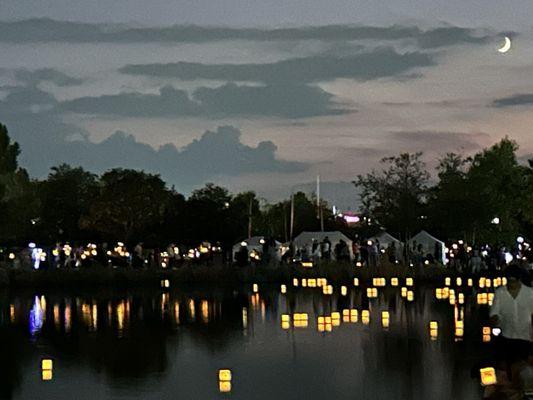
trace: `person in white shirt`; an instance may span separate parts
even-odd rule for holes
[[[509,265],[504,272],[507,279],[507,285],[499,288],[495,292],[494,300],[490,312],[491,322],[493,327],[497,327],[501,329],[501,334],[496,343],[500,360],[506,363],[509,378],[511,379],[512,365],[516,365],[525,361],[533,354],[532,329],[533,301],[533,289],[521,283],[522,271],[517,265]]]

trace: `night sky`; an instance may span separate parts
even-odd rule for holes
[[[271,201],[287,195],[297,185],[313,181],[319,172],[324,182],[347,182],[377,166],[380,158],[404,151],[422,151],[431,169],[439,156],[450,151],[472,154],[508,135],[520,144],[519,156],[524,160],[533,153],[533,82],[532,1],[503,2],[494,0],[437,2],[404,0],[389,2],[343,0],[269,1],[233,0],[218,1],[124,0],[2,0],[0,7],[0,122],[7,124],[12,137],[22,145],[21,163],[35,177],[46,176],[50,167],[64,161],[97,172],[120,166],[155,171],[184,194],[210,181],[238,190],[253,189]],[[348,186],[330,183],[324,195],[344,207]],[[513,39],[513,47],[506,55],[497,52],[507,34]]]

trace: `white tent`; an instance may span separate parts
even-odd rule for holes
[[[446,256],[445,251],[446,246],[444,242],[438,239],[423,230],[417,234],[410,239],[408,243],[411,250],[412,250],[414,246],[417,250],[419,245],[422,245],[422,252],[424,255],[431,254],[440,262],[444,264]],[[435,253],[438,248],[439,253],[438,258]]]
[[[234,260],[236,254],[241,248],[244,243],[246,243],[247,250],[249,255],[252,250],[262,254],[263,246],[261,242],[264,237],[262,236],[254,236],[244,240],[235,244],[232,249],[232,259]],[[280,247],[281,243],[275,240],[276,252],[279,252]]]
[[[296,249],[300,249],[306,246],[311,246],[313,242],[313,238],[317,243],[321,243],[327,236],[331,244],[331,255],[332,259],[335,259],[334,251],[335,247],[341,240],[345,241],[348,247],[351,259],[353,259],[353,251],[352,242],[349,238],[339,231],[335,231],[323,232],[320,231],[316,232],[303,232],[294,239],[293,242]]]
[[[380,233],[368,239],[368,240],[380,242],[379,243],[381,249],[386,249],[394,243],[396,249],[395,254],[396,258],[401,258],[403,249],[403,243],[398,239],[386,232],[384,231]]]

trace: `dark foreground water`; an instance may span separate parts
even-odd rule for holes
[[[62,292],[0,293],[0,398],[17,399],[215,399],[222,398],[245,399],[477,399],[481,398],[479,382],[471,377],[471,370],[490,348],[490,344],[482,344],[482,328],[488,307],[475,304],[475,296],[466,297],[465,306],[455,309],[446,301],[437,302],[434,289],[416,289],[412,303],[401,297],[399,287],[380,291],[378,299],[366,300],[366,290],[352,288],[345,297],[336,287],[333,295],[323,295],[321,289],[288,288],[287,294],[281,294],[279,288],[259,287],[259,293],[254,294],[251,287],[222,289],[184,289],[92,292],[88,293]],[[231,393],[220,393],[218,371],[221,367],[232,369]],[[464,340],[455,341],[454,312],[459,317],[464,312]],[[318,323],[318,316],[328,316],[340,312],[340,326],[334,317],[331,325]],[[433,320],[438,322],[438,338],[431,341],[428,323]],[[41,359],[53,360],[53,371],[42,373]],[[389,327],[384,329],[381,312],[389,310]],[[364,308],[370,311],[370,321],[361,321]],[[296,316],[300,321],[294,322],[294,313],[307,313],[307,328],[304,316]],[[351,321],[346,309],[357,309],[357,323],[353,311]],[[290,323],[282,323],[283,318],[290,318]]]

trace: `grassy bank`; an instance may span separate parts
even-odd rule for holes
[[[107,286],[118,287],[159,287],[162,279],[168,279],[171,284],[202,284],[220,286],[247,283],[270,283],[275,284],[290,283],[293,278],[325,278],[335,284],[346,284],[350,285],[354,277],[358,277],[362,285],[370,282],[373,277],[397,278],[414,277],[418,283],[442,283],[445,276],[454,276],[453,272],[437,266],[429,266],[419,269],[398,265],[386,265],[375,268],[364,267],[359,268],[347,263],[324,263],[312,268],[303,268],[299,266],[263,266],[239,268],[234,266],[218,265],[207,266],[187,265],[175,270],[149,270],[115,269],[96,266],[89,269],[36,271],[26,270],[11,270],[0,267],[0,286],[17,288],[30,287],[57,287],[61,288],[74,287],[103,287]]]

